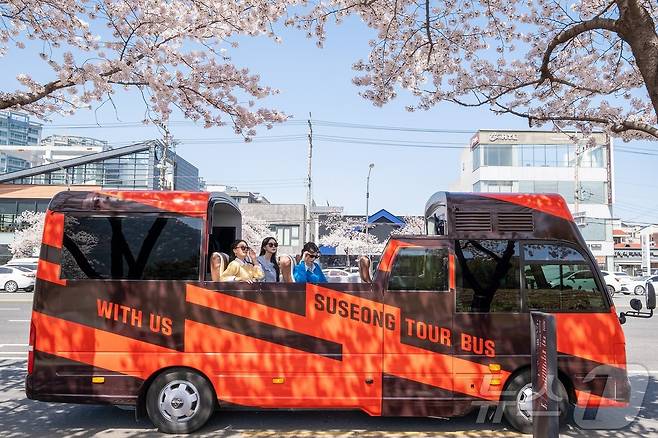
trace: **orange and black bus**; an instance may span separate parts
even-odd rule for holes
[[[165,433],[193,432],[204,424],[215,409],[247,408],[359,409],[371,415],[402,416],[458,416],[480,406],[500,405],[509,424],[527,432],[532,422],[529,311],[535,309],[553,313],[556,318],[561,419],[566,419],[572,406],[624,406],[630,398],[623,331],[599,270],[565,204],[559,195],[437,193],[426,204],[427,235],[391,237],[372,277],[363,269],[362,282],[327,284],[218,282],[212,258],[229,251],[230,242],[241,236],[241,215],[237,204],[225,195],[208,193],[108,191],[96,192],[66,192],[54,196],[47,211],[34,297],[26,389],[28,398],[47,401],[133,405]]]

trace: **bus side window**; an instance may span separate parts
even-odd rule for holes
[[[511,240],[457,240],[455,246],[455,253],[458,271],[456,277],[457,281],[456,312],[517,312],[521,310],[520,299],[520,277],[519,246],[518,242]]]
[[[391,270],[388,285],[388,290],[393,291],[448,291],[448,250],[444,248],[401,248],[397,254]]]
[[[602,293],[598,288],[592,271],[585,259],[577,250],[560,244],[526,243],[524,247],[524,253],[525,265],[523,271],[528,307],[529,309],[555,312],[594,311],[607,311]]]
[[[203,224],[201,219],[182,216],[144,215],[133,214],[121,216],[73,216],[69,215],[65,216],[61,271],[61,278],[74,280],[91,279],[168,280],[198,280],[199,276],[201,232]]]

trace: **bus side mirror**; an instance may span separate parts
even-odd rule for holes
[[[656,294],[655,289],[652,283],[650,281],[647,285],[646,300],[646,305],[647,309],[652,310],[656,308]]]
[[[625,322],[626,317],[651,318],[653,315],[653,311],[656,306],[656,297],[655,290],[652,284],[648,282],[647,286],[646,297],[646,305],[649,312],[641,312],[643,306],[641,301],[638,299],[631,299],[630,305],[633,310],[620,313],[619,319],[622,324]]]
[[[641,311],[643,306],[641,301],[639,299],[635,299],[635,298],[630,300],[630,305],[632,309],[639,312],[640,311]]]

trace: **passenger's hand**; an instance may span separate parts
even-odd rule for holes
[[[251,262],[255,264],[257,261],[257,257],[255,252],[251,247],[248,252],[248,256]]]
[[[314,265],[314,258],[311,257],[309,253],[310,252],[305,251],[302,256],[302,259],[307,267],[312,268]]]

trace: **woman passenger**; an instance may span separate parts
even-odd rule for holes
[[[315,261],[320,255],[319,249],[314,242],[307,242],[302,249],[302,258],[299,264],[296,265],[293,272],[295,282],[304,283],[311,283],[315,284],[328,282],[319,264]]]
[[[233,242],[231,246],[233,254],[233,258],[224,271],[220,276],[220,281],[240,281],[250,283],[263,279],[264,275],[263,271],[257,260],[255,253],[244,240],[239,239]]]
[[[274,237],[267,237],[262,242],[259,256],[258,256],[257,260],[261,267],[264,273],[264,279],[261,281],[268,282],[280,282],[280,269],[277,260],[277,255],[278,243]]]

